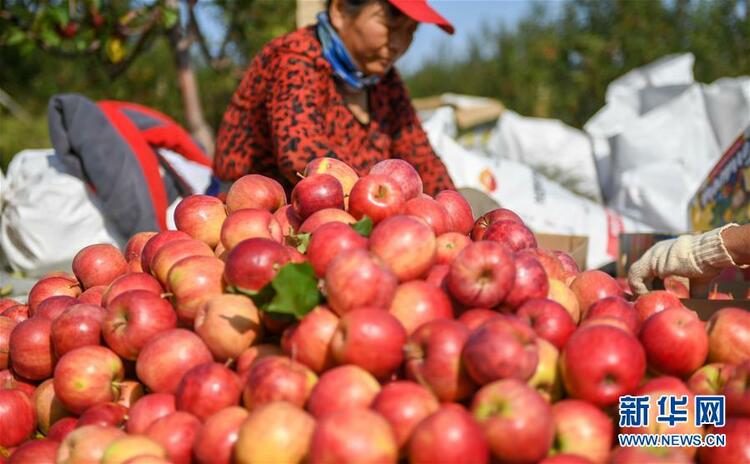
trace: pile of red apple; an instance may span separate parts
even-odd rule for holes
[[[600,271],[580,271],[568,253],[538,248],[534,235],[514,212],[500,208],[474,220],[469,204],[454,190],[425,196],[418,173],[401,159],[380,162],[361,178],[347,164],[328,158],[311,162],[289,198],[276,180],[250,174],[233,183],[224,200],[199,194],[184,199],[174,212],[177,230],[138,233],[123,252],[109,245],[91,245],[77,253],[70,273],[53,273],[36,282],[24,304],[6,298],[0,305],[0,462],[213,463],[382,462],[443,463],[537,463],[750,462],[750,313],[727,306],[705,324],[670,291],[655,291],[634,300],[618,281]],[[711,433],[689,421],[671,429],[654,421],[660,394],[724,394],[727,402],[726,448],[617,449],[616,433]],[[617,398],[628,393],[652,397],[650,427],[618,429]],[[288,269],[311,276],[312,288],[290,279]],[[256,302],[268,291],[279,297],[268,308]]]

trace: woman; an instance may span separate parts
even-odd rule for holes
[[[383,159],[401,158],[410,162],[422,176],[425,193],[434,194],[453,185],[444,166],[434,153],[413,109],[406,90],[393,65],[408,49],[419,22],[435,23],[451,34],[453,27],[423,0],[329,0],[327,11],[318,15],[318,24],[289,33],[268,43],[254,59],[229,105],[219,131],[214,166],[215,174],[224,181],[234,180],[248,173],[257,173],[276,178],[289,190],[308,162],[317,157],[335,157],[349,164],[361,175],[365,175],[374,164]]]

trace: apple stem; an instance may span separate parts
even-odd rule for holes
[[[68,288],[74,288],[76,287],[81,288],[80,283],[75,283],[70,285],[69,284]]]
[[[159,295],[161,296],[159,297],[164,298],[169,298],[175,295],[171,292],[165,292]]]
[[[233,358],[228,358],[224,364],[225,367],[230,368],[234,362],[235,360]]]
[[[299,172],[296,172],[296,175],[301,179],[305,179],[305,176]]]

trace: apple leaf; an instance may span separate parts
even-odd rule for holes
[[[369,237],[373,228],[373,224],[372,219],[365,215],[357,223],[350,225],[356,232],[365,237]]]
[[[321,295],[318,288],[318,280],[311,265],[306,263],[288,263],[282,267],[272,281],[251,297],[259,309],[270,313],[291,315],[300,319],[320,303]]]
[[[303,233],[299,234],[292,234],[286,237],[286,244],[295,247],[299,252],[304,254],[308,250],[311,234],[309,233]]]

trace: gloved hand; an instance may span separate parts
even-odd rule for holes
[[[630,268],[628,276],[630,287],[637,296],[648,292],[650,284],[654,277],[663,278],[673,275],[704,281],[710,280],[720,273],[723,268],[735,265],[724,244],[721,234],[726,228],[739,226],[736,224],[728,224],[722,227],[700,235],[684,235],[674,239],[659,242],[653,246],[637,261]]]

